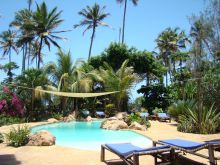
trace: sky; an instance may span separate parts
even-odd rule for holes
[[[138,5],[134,6],[131,2],[131,0],[128,0],[125,35],[125,42],[129,47],[133,46],[140,50],[146,50],[151,51],[155,50],[156,45],[155,40],[159,34],[168,27],[174,28],[177,27],[189,34],[190,28],[191,27],[188,18],[193,14],[197,14],[204,9],[207,4],[204,0],[139,0]],[[92,51],[92,56],[98,55],[108,47],[111,42],[118,42],[119,38],[119,28],[122,27],[123,13],[123,5],[118,4],[115,0],[45,0],[47,5],[50,10],[57,6],[59,11],[62,10],[61,19],[65,20],[55,31],[64,30],[71,30],[73,31],[61,34],[59,36],[68,38],[68,41],[57,41],[64,51],[69,51],[70,49],[74,61],[81,59],[87,60],[91,35],[91,31],[88,31],[83,35],[84,28],[73,29],[73,25],[78,24],[82,18],[77,13],[88,5],[91,6],[95,3],[97,3],[101,6],[106,6],[105,12],[110,13],[110,16],[103,21],[113,28],[102,27],[98,27],[96,33]],[[28,7],[27,0],[4,0],[4,3],[1,3],[0,8],[0,33],[3,31],[8,29],[10,23],[14,18],[16,10],[17,11]],[[43,49],[44,59],[44,65],[50,61],[56,61],[56,56],[57,48],[51,47],[50,52],[46,47]],[[22,57],[21,53],[17,55],[14,51],[12,54],[12,61],[15,61],[20,67]],[[36,0],[32,5],[33,11],[36,7],[36,3],[41,4],[43,0]],[[137,97],[136,89],[140,87],[140,83],[132,92],[133,94],[132,99]],[[6,75],[3,71],[0,71],[0,82],[4,79]],[[8,60],[7,56],[5,60],[0,58],[0,64],[5,64]],[[21,72],[19,68],[15,74],[20,74]]]

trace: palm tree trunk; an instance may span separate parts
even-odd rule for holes
[[[40,40],[40,45],[38,53],[38,63],[37,68],[40,69],[40,59],[42,46],[43,40],[42,36]]]
[[[28,48],[28,68],[29,70],[30,62],[30,58],[31,46],[31,45],[29,41]]]
[[[92,33],[90,45],[89,51],[88,62],[90,60],[92,47],[95,34],[95,29],[96,25],[94,25],[93,28],[93,32]]]
[[[126,16],[127,4],[127,0],[125,0],[124,9],[123,22],[122,36],[122,44],[124,44],[124,40],[125,30],[125,22]]]

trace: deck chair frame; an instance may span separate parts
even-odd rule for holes
[[[150,151],[134,152],[133,153],[126,156],[124,156],[118,155],[118,153],[114,151],[105,145],[102,145],[101,148],[101,161],[107,163],[108,163],[109,160],[105,160],[105,150],[107,150],[115,154],[120,157],[120,159],[124,161],[127,165],[139,165],[139,156],[148,155],[150,155],[154,157],[155,164],[158,165],[166,165],[171,164],[171,163],[174,159],[174,150],[171,148],[166,148],[155,150]],[[170,159],[168,160],[162,156],[163,153],[165,153],[169,154]],[[162,161],[158,161],[159,158]]]

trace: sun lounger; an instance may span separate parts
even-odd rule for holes
[[[170,123],[171,121],[171,120],[170,116],[165,113],[157,113],[158,120],[160,121],[164,121],[169,120]]]
[[[150,155],[155,157],[155,164],[166,164],[172,161],[173,154],[172,150],[173,151],[169,146],[165,145],[161,146],[157,146],[148,148],[142,148],[134,145],[130,143],[120,143],[116,144],[105,144],[101,146],[101,161],[104,162],[108,163],[110,161],[105,160],[105,149],[106,149],[111,152],[114,153],[122,159],[126,164],[131,165],[139,165],[139,156],[144,155]],[[162,154],[165,153],[165,152],[169,154],[169,159],[163,157]],[[160,159],[160,161],[157,160]]]
[[[140,115],[142,118],[148,118],[149,117],[149,113],[147,112],[141,112]]]
[[[96,111],[96,116],[99,117],[105,117],[105,112],[101,111]]]
[[[87,110],[83,110],[82,113],[85,117],[89,116],[90,114],[91,113]]]
[[[220,160],[220,159],[215,157],[214,155],[214,151],[215,149],[220,147],[220,140],[218,141],[210,141],[201,143],[187,140],[177,139],[169,139],[167,140],[161,140],[156,143],[158,144],[169,145],[171,147],[176,150],[178,150],[195,155],[208,159],[209,159],[210,165],[217,165],[217,160]],[[199,153],[196,152],[203,149],[208,149],[208,155],[210,156],[203,155]]]

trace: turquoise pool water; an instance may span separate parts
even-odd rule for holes
[[[141,146],[148,146],[152,145],[152,141],[146,137],[132,131],[124,130],[119,130],[115,131],[111,130],[100,129],[101,121],[85,122],[80,122],[72,121],[74,122],[64,123],[58,123],[45,125],[34,127],[32,128],[32,132],[35,132],[41,130],[47,130],[53,134],[56,138],[56,144],[61,146],[70,147],[81,149],[92,150],[100,150],[100,148],[101,144],[108,143],[113,143],[130,142],[136,145]]]

